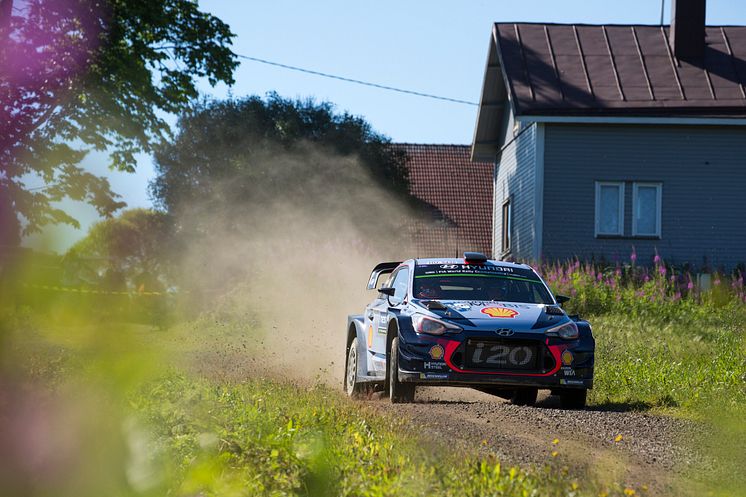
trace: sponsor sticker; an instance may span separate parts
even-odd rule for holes
[[[442,346],[438,344],[432,347],[429,352],[430,357],[434,360],[439,360],[443,358],[444,356],[444,350]]]
[[[450,306],[456,311],[461,312],[469,311],[471,309],[471,305],[467,303],[455,303]]]
[[[445,362],[435,361],[425,361],[424,364],[424,368],[426,369],[437,370],[442,370],[446,368],[446,366]]]
[[[574,356],[570,350],[564,350],[561,355],[562,364],[566,366],[570,366],[574,360]]]
[[[482,313],[494,318],[513,318],[519,314],[519,312],[515,310],[504,307],[488,307],[481,310]]]
[[[584,382],[581,380],[564,379],[560,379],[560,384],[565,385],[584,385]]]
[[[450,375],[443,373],[424,373],[422,374],[421,375],[421,379],[424,375],[424,379],[448,379]]]
[[[571,376],[575,376],[575,370],[568,366],[563,366],[561,369],[565,377]]]

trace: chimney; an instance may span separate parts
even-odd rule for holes
[[[700,59],[704,57],[705,39],[706,0],[672,0],[672,12],[669,38],[675,56],[679,59]]]

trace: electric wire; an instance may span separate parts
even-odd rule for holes
[[[459,104],[473,106],[478,106],[478,103],[465,100],[431,94],[422,92],[394,87],[331,74],[281,63],[241,54],[235,54],[237,57],[248,60],[268,65],[318,76],[342,81],[375,88],[390,91],[421,97],[434,99]]]

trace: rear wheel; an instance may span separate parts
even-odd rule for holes
[[[398,346],[399,341],[398,337],[393,339],[391,346],[389,364],[389,395],[392,403],[406,403],[413,402],[415,394],[416,385],[412,383],[403,383],[398,380],[398,359],[399,355]]]
[[[358,341],[355,336],[350,344],[347,356],[344,388],[348,396],[352,397],[356,397],[360,396],[364,389],[364,385],[358,381],[357,371],[358,369]]]
[[[562,409],[582,409],[586,406],[587,394],[587,389],[568,389],[560,392],[560,405]]]
[[[515,405],[526,406],[531,406],[535,405],[537,398],[538,392],[538,388],[520,388],[516,389],[511,398],[511,403]]]

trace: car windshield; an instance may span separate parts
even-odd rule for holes
[[[414,297],[422,299],[455,300],[488,300],[525,303],[552,304],[553,299],[542,282],[532,270],[507,266],[491,265],[442,264],[417,266],[414,279]]]

